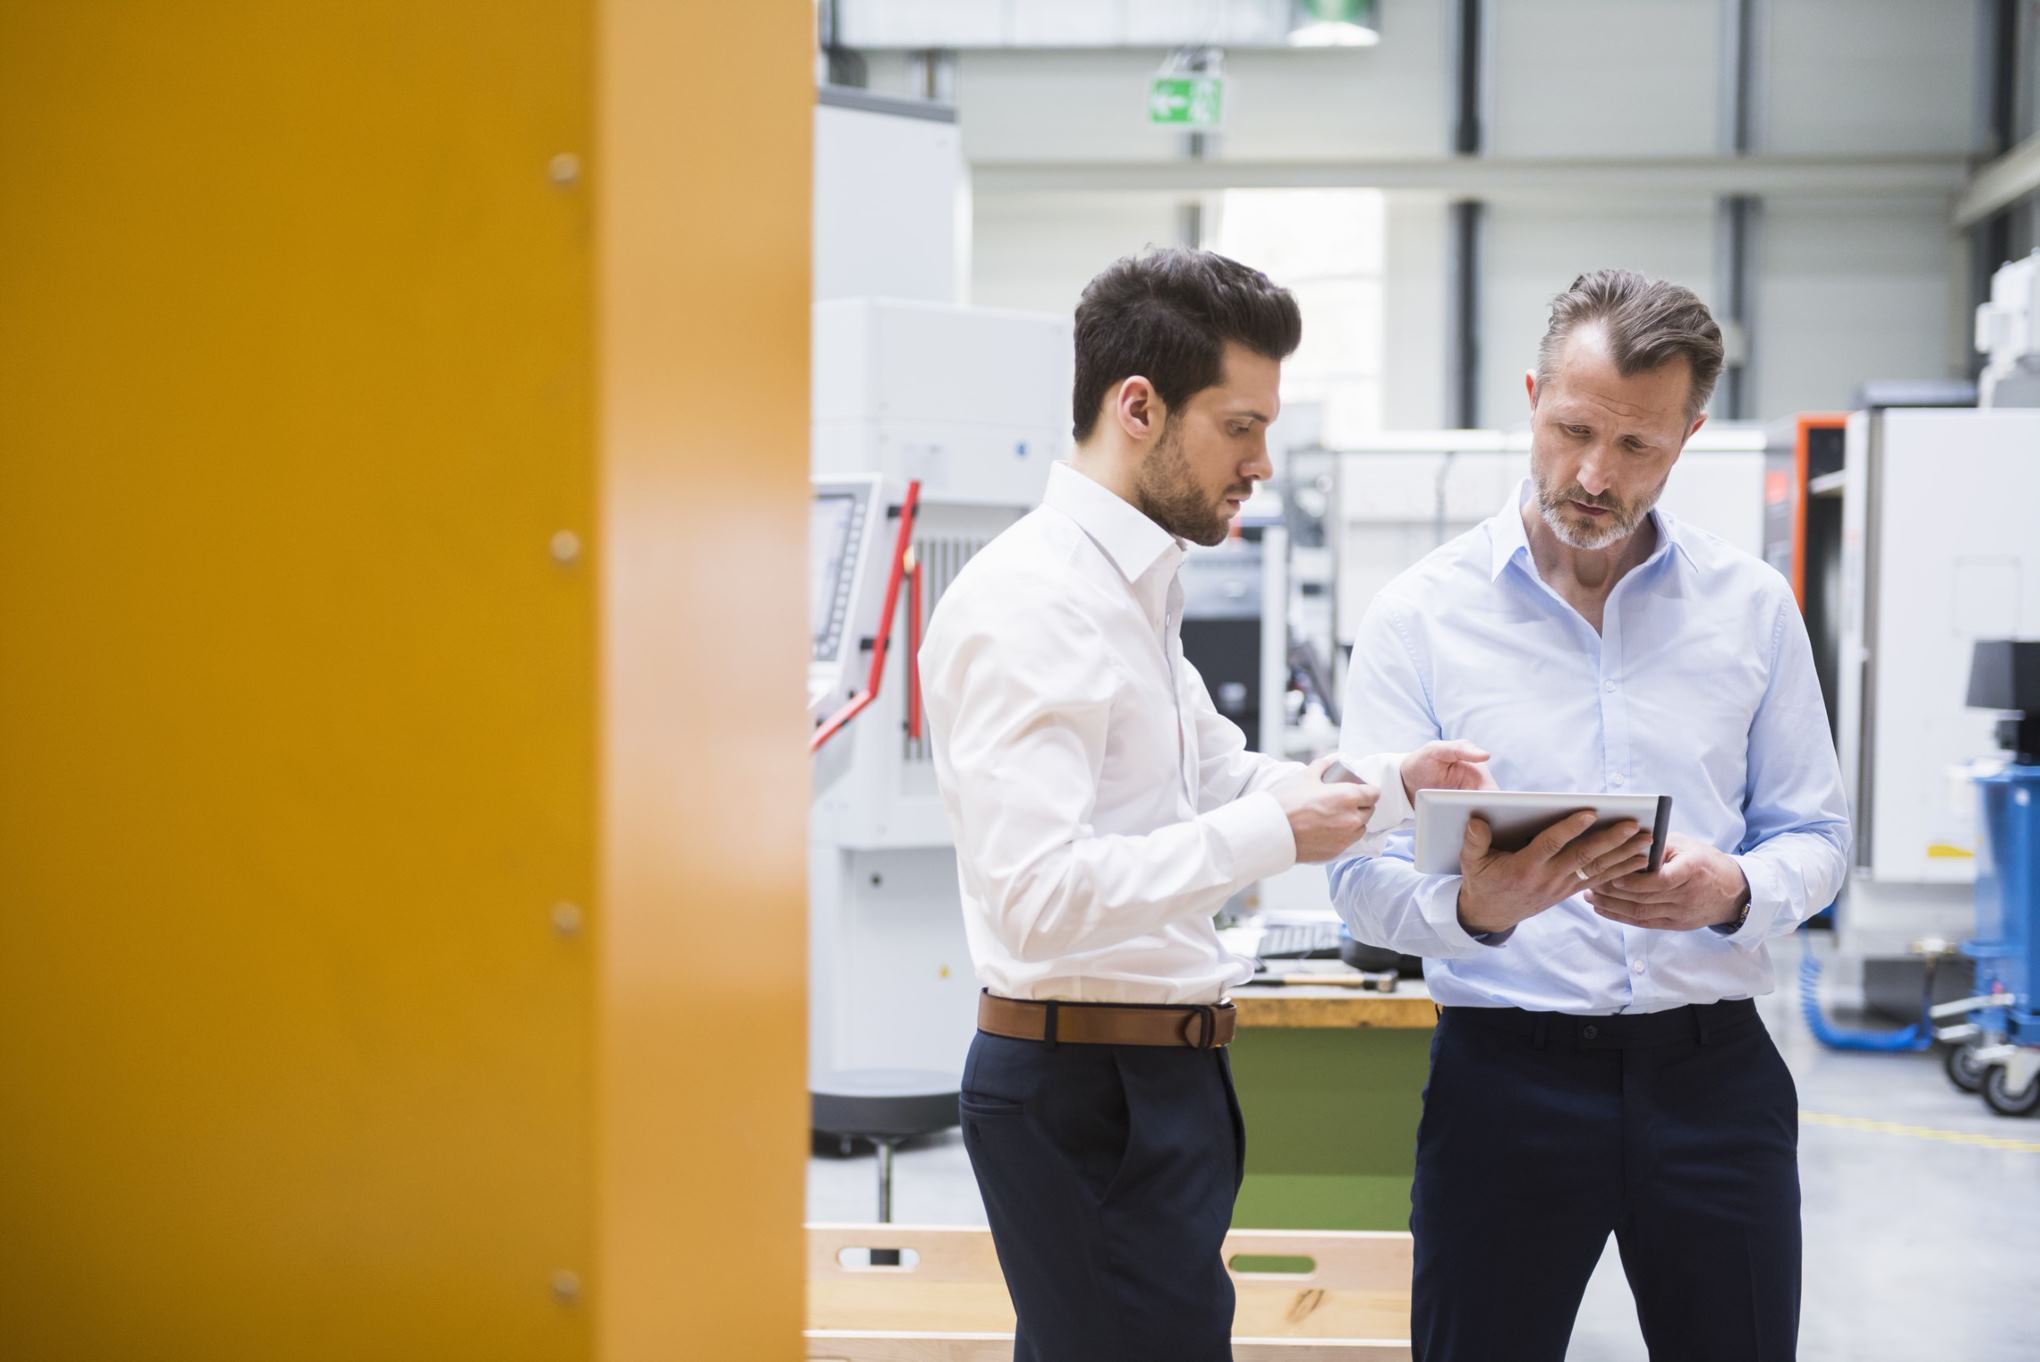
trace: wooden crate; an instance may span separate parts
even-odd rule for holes
[[[812,1362],[1010,1362],[1014,1316],[989,1233],[983,1226],[808,1225],[809,1289],[807,1356]],[[1384,1232],[1234,1230],[1224,1246],[1237,1291],[1234,1354],[1237,1362],[1386,1362],[1409,1358],[1410,1235]],[[1236,1262],[1243,1258],[1308,1258],[1310,1270],[1297,1272],[1242,1271]],[[863,1266],[863,1249],[903,1249],[908,1266]]]

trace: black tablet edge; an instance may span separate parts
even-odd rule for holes
[[[1653,830],[1649,863],[1646,868],[1646,873],[1656,873],[1661,867],[1668,837],[1672,802],[1672,795],[1659,795]]]

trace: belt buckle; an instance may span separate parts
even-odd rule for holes
[[[1206,1004],[1191,1004],[1179,1030],[1183,1042],[1192,1048],[1203,1050],[1213,1049],[1216,1032],[1216,1007]],[[1199,1022],[1198,1038],[1192,1041],[1189,1034],[1192,1021]]]

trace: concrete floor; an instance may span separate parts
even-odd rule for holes
[[[1945,1082],[1936,1056],[1833,1052],[1815,1042],[1800,1019],[1794,982],[1799,951],[1789,944],[1778,952],[1782,989],[1763,1002],[1766,1020],[1798,1081],[1802,1106],[1801,1155],[1805,1264],[1800,1356],[1803,1362],[1871,1362],[1961,1358],[1965,1362],[2031,1362],[2040,1356],[2040,1330],[2031,1309],[2040,1287],[2040,1120],[2001,1119]],[[895,1173],[895,1220],[916,1223],[984,1223],[983,1210],[958,1134],[950,1132],[898,1154]],[[1645,1356],[1629,1293],[1611,1242],[1582,1306],[1568,1362],[1628,1362]],[[876,1213],[874,1160],[868,1156],[844,1160],[817,1156],[808,1169],[808,1212],[813,1220],[866,1221]],[[1854,1118],[1942,1133],[1935,1135],[1830,1123],[1820,1118]],[[1961,1142],[1966,1135],[2021,1142],[2032,1148],[2010,1149]]]

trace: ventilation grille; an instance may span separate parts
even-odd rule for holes
[[[921,600],[922,616],[916,636],[924,636],[927,623],[942,596],[968,561],[988,543],[989,539],[966,536],[945,536],[915,540],[913,548],[922,576]],[[931,758],[926,729],[924,706],[923,736],[917,740],[903,735],[904,757],[908,763],[929,763]]]

